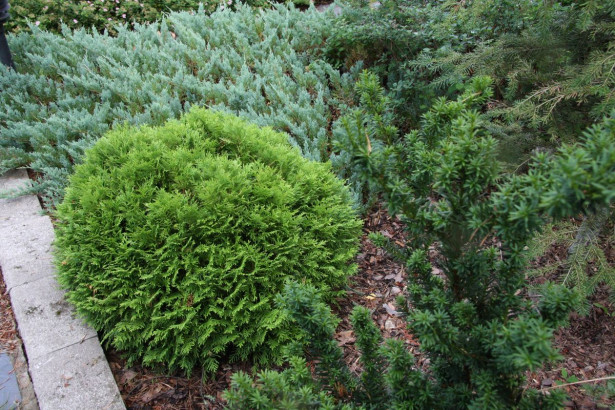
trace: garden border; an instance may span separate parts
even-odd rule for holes
[[[54,233],[50,218],[43,214],[37,196],[30,195],[0,200],[0,262],[20,335],[23,341],[31,380],[41,409],[103,409],[107,410],[126,409],[95,331],[76,316],[72,306],[66,302],[63,291],[56,280],[51,251]],[[17,190],[30,183],[26,171],[22,169],[8,172],[0,177],[0,192]]]

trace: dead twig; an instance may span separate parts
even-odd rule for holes
[[[608,380],[612,380],[615,379],[615,376],[606,376],[608,377],[604,377],[593,379],[562,384],[546,388],[540,390],[541,392],[564,387],[573,385],[589,383],[600,381]]]

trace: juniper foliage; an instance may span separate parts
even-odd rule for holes
[[[125,353],[130,361],[189,372],[199,366],[208,374],[215,371],[222,356],[232,360],[252,359],[259,365],[280,359],[280,348],[294,337],[282,311],[274,306],[274,298],[289,278],[310,283],[332,298],[357,268],[350,261],[357,250],[360,227],[344,184],[331,173],[329,165],[306,160],[287,143],[287,135],[246,123],[233,115],[194,109],[180,120],[158,127],[123,127],[106,134],[89,151],[70,179],[65,198],[57,209],[55,256],[59,278],[76,310],[102,335],[102,341]]]
[[[219,11],[210,16],[203,10],[196,13],[172,13],[162,22],[146,26],[136,25],[133,30],[121,26],[116,37],[80,29],[56,35],[32,27],[32,32],[8,37],[17,71],[0,67],[0,103],[4,108],[0,113],[0,173],[12,168],[27,166],[42,176],[32,190],[43,194],[48,205],[55,205],[61,200],[68,175],[72,172],[73,165],[80,162],[84,151],[108,130],[121,124],[138,125],[144,124],[159,125],[171,118],[177,118],[194,105],[235,113],[259,125],[268,125],[290,134],[289,141],[309,159],[324,160],[328,158],[329,136],[327,131],[338,91],[351,81],[350,76],[342,76],[328,64],[319,59],[318,46],[323,43],[332,25],[329,14],[318,12],[313,8],[301,13],[290,5],[264,11],[253,10],[246,6],[238,6],[237,12]]]

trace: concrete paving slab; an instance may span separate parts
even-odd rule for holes
[[[16,198],[4,198],[0,199],[0,227],[4,227],[21,222],[30,218],[40,216],[41,212],[40,204],[37,197],[33,195],[29,195]]]
[[[8,224],[8,226],[0,226],[0,266],[2,266],[5,282],[9,291],[18,286],[38,280],[42,278],[54,275],[51,251],[51,244],[54,239],[54,232],[49,217],[41,215],[36,215],[20,222]],[[40,211],[40,206],[37,201],[36,205]]]
[[[125,409],[115,381],[112,376],[105,357],[97,338],[91,338],[52,353],[36,360],[30,360],[30,371],[41,410],[58,410],[95,409],[116,410]]]
[[[0,193],[3,193],[5,191],[11,191],[20,190],[27,186],[31,186],[31,182],[28,177],[26,169],[17,169],[6,172],[0,179]]]
[[[12,199],[0,199],[0,262],[20,334],[28,359],[29,370],[36,396],[24,410],[37,409],[36,398],[41,409],[126,409],[95,332],[76,317],[72,306],[67,303],[55,277],[51,252],[54,234],[50,218],[41,214],[40,204],[35,196]],[[0,177],[0,192],[19,188],[30,182],[24,170],[10,172]]]
[[[52,352],[96,336],[96,332],[84,323],[81,319],[76,316],[73,306],[67,302],[64,297],[65,292],[60,289],[55,277],[47,277],[34,282],[13,288],[10,292],[13,309],[18,325],[19,331],[25,346],[26,354],[29,360],[37,359]]]

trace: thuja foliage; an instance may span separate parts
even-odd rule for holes
[[[385,199],[392,213],[401,217],[407,224],[408,242],[401,248],[380,236],[371,238],[404,263],[408,276],[408,298],[396,301],[406,315],[409,329],[419,340],[422,349],[431,361],[428,375],[412,369],[413,361],[401,342],[389,341],[381,343],[367,312],[359,308],[353,315],[354,329],[364,362],[364,372],[358,380],[349,375],[330,343],[330,331],[311,320],[318,315],[326,315],[309,290],[286,290],[287,307],[298,325],[314,337],[306,337],[308,358],[316,361],[317,381],[335,397],[337,402],[372,408],[560,408],[564,394],[559,391],[540,393],[525,385],[524,373],[560,356],[551,344],[553,331],[566,322],[567,315],[577,302],[576,294],[564,286],[549,284],[541,287],[539,301],[524,297],[528,241],[539,231],[545,220],[587,212],[607,205],[614,200],[615,136],[610,132],[587,132],[576,146],[564,147],[555,155],[539,154],[527,175],[500,177],[496,155],[496,141],[489,135],[477,111],[491,95],[489,78],[476,77],[456,101],[438,100],[423,118],[421,127],[394,144],[370,144],[364,135],[346,143],[355,167],[361,167]],[[571,167],[580,157],[592,152],[591,167]],[[251,387],[244,386],[248,395],[264,389],[259,383]],[[443,271],[442,277],[433,274],[434,265]],[[430,259],[430,247],[437,249],[437,257]],[[242,397],[243,391],[234,391],[234,397]]]
[[[33,32],[8,37],[17,69],[9,70],[0,66],[0,134],[0,172],[16,167],[27,166],[42,175],[34,188],[52,205],[61,199],[66,180],[74,164],[80,162],[84,151],[113,126],[124,123],[132,125],[149,124],[158,125],[170,118],[176,118],[193,105],[205,105],[214,109],[232,112],[260,125],[268,125],[290,134],[289,141],[311,159],[327,159],[329,144],[327,131],[338,92],[350,78],[342,76],[328,64],[319,59],[318,47],[324,40],[332,24],[330,16],[312,9],[302,12],[291,7],[279,6],[274,10],[256,11],[246,6],[239,6],[237,12],[219,11],[210,16],[202,10],[195,14],[173,12],[165,21],[147,26],[121,27],[116,37],[80,30],[55,35],[33,27]]]
[[[250,358],[263,365],[279,358],[281,346],[295,337],[281,310],[274,306],[274,298],[289,277],[314,285],[331,298],[357,268],[350,261],[357,249],[361,223],[356,219],[347,190],[326,164],[306,160],[287,143],[287,135],[246,123],[232,115],[195,109],[178,121],[172,121],[161,127],[122,127],[107,134],[88,150],[84,162],[74,170],[63,202],[57,207],[56,260],[60,282],[68,289],[68,299],[85,319],[102,334],[103,341],[126,354],[129,360],[190,372],[196,366],[208,373],[215,371],[221,357],[237,360]]]

